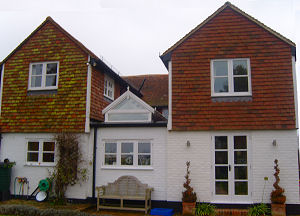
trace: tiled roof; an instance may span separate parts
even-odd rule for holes
[[[168,74],[151,74],[153,75],[149,75],[127,76],[123,76],[122,78],[131,84],[138,89],[140,88],[144,80],[145,80],[143,87],[141,88],[141,92],[143,95],[142,99],[147,103],[152,106],[168,106]]]
[[[290,40],[274,30],[270,28],[253,17],[243,11],[229,2],[227,2],[221,7],[205,20],[193,29],[187,34],[172,46],[168,49],[160,56],[163,61],[166,65],[165,61],[169,61],[164,58],[168,58],[168,54],[174,50],[175,49],[192,35],[210,21],[221,12],[228,7],[239,13],[248,19],[264,29],[286,43],[293,47],[296,47],[295,43]]]

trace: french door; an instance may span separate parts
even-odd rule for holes
[[[249,146],[248,137],[244,135],[237,135],[225,136],[213,136],[213,143],[214,147],[213,156],[213,194],[215,201],[228,202],[234,202],[239,201],[241,202],[250,200],[249,179],[249,173],[250,169],[249,162]]]

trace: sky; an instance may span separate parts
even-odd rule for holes
[[[98,0],[0,0],[0,24],[1,28],[0,41],[0,62],[49,16],[99,57],[103,57],[108,62],[122,75],[155,74],[167,73],[166,69],[158,56],[170,47],[224,4],[225,0]],[[300,41],[300,29],[297,24],[300,19],[300,0],[232,0],[231,3],[291,40],[298,45]],[[297,61],[297,71],[300,71],[300,61]]]

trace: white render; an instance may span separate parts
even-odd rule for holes
[[[213,164],[212,157],[212,136],[223,134],[225,135],[244,134],[248,136],[250,140],[249,158],[250,166],[250,179],[249,183],[251,200],[245,203],[257,203],[262,202],[270,203],[270,194],[273,188],[273,184],[275,180],[274,175],[274,159],[277,158],[279,162],[279,167],[281,171],[279,176],[281,180],[279,185],[285,189],[285,194],[287,198],[286,204],[299,204],[298,167],[298,142],[296,130],[280,130],[276,131],[214,131],[181,132],[169,131],[167,141],[167,201],[181,201],[181,193],[183,189],[185,170],[185,165],[186,161],[191,161],[191,184],[197,194],[198,201],[219,203],[213,199],[213,193],[212,189],[213,180],[211,176]],[[264,190],[264,177],[269,177]],[[230,203],[230,201],[224,199],[222,203]],[[276,146],[273,145],[273,140],[276,140]],[[187,141],[190,141],[190,147],[187,146]],[[232,203],[243,203],[241,202],[232,201]],[[263,190],[264,192],[264,197],[262,201]]]
[[[29,181],[29,195],[35,190],[38,185],[39,181],[48,177],[49,177],[49,171],[53,170],[53,166],[33,165],[27,165],[26,163],[27,143],[28,139],[53,139],[54,134],[44,133],[3,133],[2,135],[0,155],[0,160],[3,161],[6,157],[12,162],[16,162],[16,165],[12,168],[11,183],[10,192],[14,195],[14,183],[15,177],[26,177]],[[90,134],[78,134],[80,142],[80,148],[84,159],[84,163],[80,165],[88,169],[89,179],[85,182],[69,187],[66,193],[66,197],[70,198],[85,199],[88,197],[91,197],[92,192],[92,157],[93,159],[92,148],[93,140],[90,140]],[[19,185],[20,184],[16,183],[16,194],[19,195]],[[24,189],[24,195],[27,195],[27,184]],[[56,158],[57,160],[57,154],[55,154]]]
[[[96,175],[96,186],[107,185],[105,184],[113,182],[123,175],[131,175],[137,177],[142,183],[147,184],[154,189],[152,196],[152,200],[166,200],[166,138],[167,129],[164,127],[113,127],[109,128],[99,128],[97,136]],[[151,140],[152,146],[151,152],[152,156],[152,166],[146,168],[138,167],[122,168],[124,167],[103,166],[104,154],[104,144],[105,140]]]

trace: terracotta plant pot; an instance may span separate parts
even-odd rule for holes
[[[182,215],[184,216],[195,215],[195,210],[196,202],[190,203],[186,202],[182,202]]]
[[[274,216],[286,216],[286,204],[271,204],[271,215]]]

